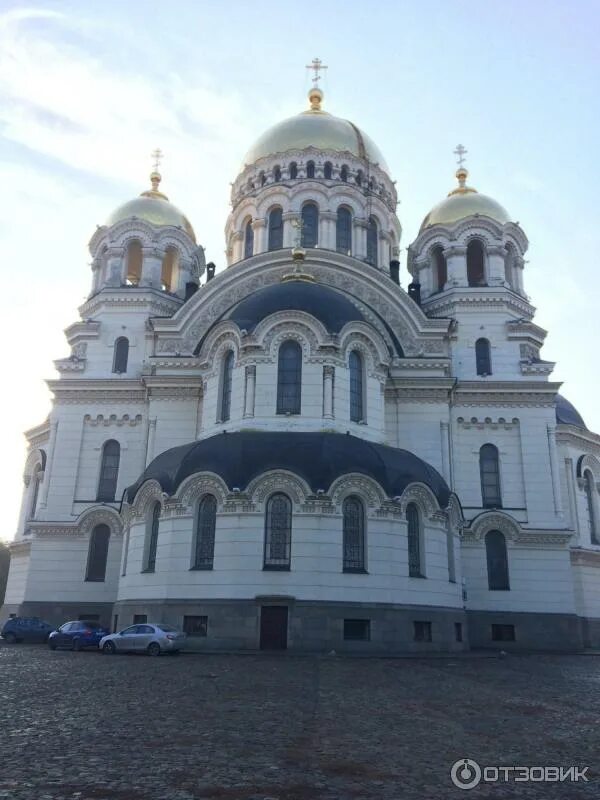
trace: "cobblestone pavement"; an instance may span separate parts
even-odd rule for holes
[[[431,798],[598,798],[600,794],[600,656],[529,656],[410,659],[374,659],[256,655],[185,655],[155,659],[137,655],[104,656],[97,653],[51,652],[43,646],[0,644],[0,798],[14,800],[372,800],[421,800]],[[589,765],[589,784],[483,784],[468,792],[454,788],[449,777],[450,766],[460,757],[469,757],[484,765]]]

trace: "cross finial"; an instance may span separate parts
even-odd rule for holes
[[[314,72],[314,77],[311,79],[315,87],[318,87],[318,83],[321,77],[319,73],[322,70],[326,70],[328,67],[322,63],[322,61],[318,58],[314,58],[310,65],[306,65],[306,69],[313,70]]]
[[[465,161],[464,156],[469,152],[462,144],[458,144],[456,148],[453,152],[457,157],[457,163],[459,167],[462,167]]]
[[[163,156],[163,154],[160,148],[156,148],[151,154],[153,161],[153,171],[158,172]]]

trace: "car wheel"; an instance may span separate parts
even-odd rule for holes
[[[17,641],[17,636],[12,632],[7,632],[7,633],[3,635],[3,637],[7,643],[11,644],[15,644]]]
[[[111,641],[106,641],[103,646],[102,651],[104,654],[111,655],[115,654],[116,650],[116,648],[113,642]]]
[[[75,638],[72,643],[72,649],[77,652],[81,650],[81,644],[80,639],[76,638]]]
[[[147,649],[148,655],[153,656],[159,656],[161,652],[161,650],[160,646],[157,642],[154,642],[150,643]]]
[[[49,638],[48,641],[48,645],[50,649],[54,651],[57,649],[57,645],[53,638]]]

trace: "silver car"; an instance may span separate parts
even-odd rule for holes
[[[149,655],[157,656],[164,652],[169,653],[176,653],[184,646],[187,635],[170,625],[161,623],[145,623],[143,624],[135,624],[117,633],[107,635],[100,640],[99,648],[103,654],[114,654],[118,652],[144,652]]]

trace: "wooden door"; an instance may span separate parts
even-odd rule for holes
[[[260,638],[260,648],[267,650],[282,650],[287,649],[288,606],[262,606],[261,611]]]

